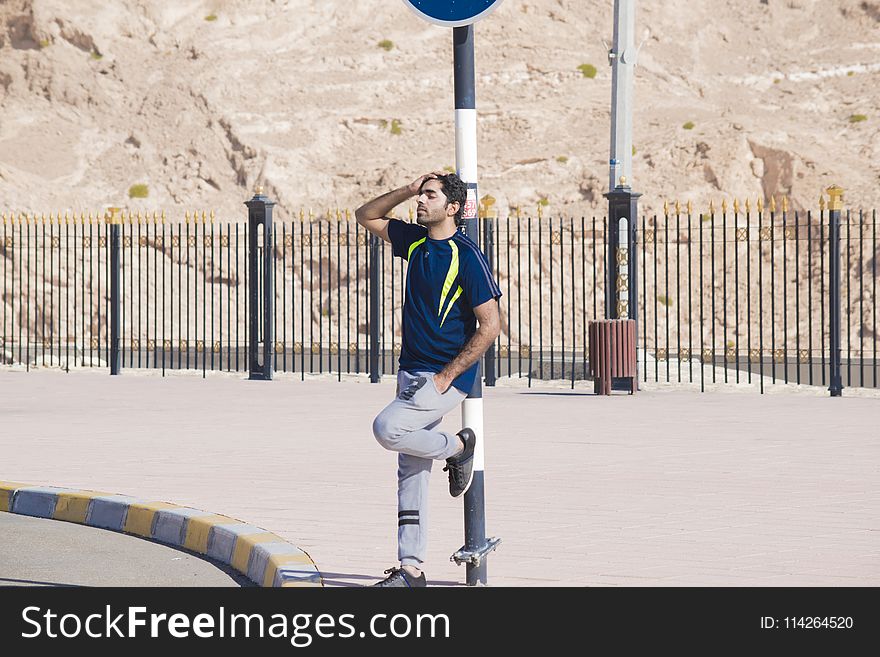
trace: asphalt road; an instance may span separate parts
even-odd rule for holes
[[[187,552],[137,537],[67,522],[37,518],[8,513],[0,513],[0,586],[111,586],[134,587],[224,587],[251,586],[250,582],[235,571]]]

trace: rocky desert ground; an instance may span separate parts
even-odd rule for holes
[[[400,0],[115,0],[1,0],[0,5],[0,206],[7,212],[97,211],[112,205],[138,210],[211,208],[229,219],[243,216],[241,203],[259,183],[278,201],[281,219],[305,208],[354,207],[368,197],[433,168],[454,167],[451,30],[420,21]],[[820,192],[833,182],[843,186],[849,206],[875,207],[880,199],[880,2],[873,0],[669,0],[637,3],[636,24],[641,46],[635,84],[633,187],[644,194],[641,206],[648,214],[661,211],[663,199],[691,200],[701,208],[710,201],[789,195],[795,208],[816,207]],[[494,195],[502,215],[516,205],[530,211],[541,201],[548,212],[569,215],[602,213],[607,182],[611,72],[603,43],[612,39],[613,0],[507,0],[476,29],[480,193]],[[145,185],[146,198],[129,198],[133,185]],[[595,66],[595,78],[583,75],[582,64]]]

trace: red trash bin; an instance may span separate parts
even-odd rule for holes
[[[635,330],[635,321],[631,319],[616,319],[614,320],[598,320],[589,322],[589,356],[590,372],[594,379],[594,390],[596,394],[611,395],[612,379],[617,378],[629,379],[630,395],[637,391],[637,368]]]

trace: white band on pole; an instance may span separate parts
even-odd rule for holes
[[[463,417],[467,417],[467,422],[466,426],[472,428],[477,436],[477,443],[474,456],[474,470],[479,471],[484,471],[484,445],[483,436],[484,430],[482,398],[467,398],[462,403],[462,411]]]
[[[456,162],[459,169],[458,176],[466,183],[477,183],[477,114],[476,109],[455,109],[455,148]]]

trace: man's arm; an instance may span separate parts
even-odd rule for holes
[[[477,330],[458,355],[439,373],[434,376],[434,381],[439,393],[443,393],[448,389],[453,380],[474,364],[486,351],[500,333],[500,318],[497,300],[493,298],[474,308],[473,310],[478,322]]]
[[[411,183],[373,199],[357,209],[355,215],[357,222],[373,234],[390,243],[388,228],[389,220],[386,216],[394,207],[417,194],[423,182],[427,179],[435,177],[434,173],[422,175]]]

